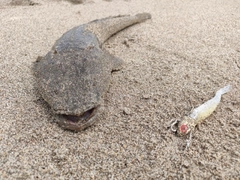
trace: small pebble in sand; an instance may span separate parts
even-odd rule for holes
[[[124,114],[129,115],[131,114],[131,109],[130,109],[126,107],[124,107],[123,112]]]
[[[81,4],[85,1],[83,0],[66,0],[72,3],[73,4]]]
[[[36,3],[30,0],[12,0],[10,3],[10,5],[14,6],[18,6],[18,5],[22,6],[26,5],[26,6],[30,5],[31,6],[39,4],[37,3]]]

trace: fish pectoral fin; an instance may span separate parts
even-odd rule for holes
[[[114,56],[109,53],[104,49],[103,50],[104,52],[107,59],[108,59],[109,63],[113,64],[112,65],[111,70],[113,71],[111,72],[116,71],[117,71],[121,69],[122,69],[123,64],[123,60],[119,58]]]

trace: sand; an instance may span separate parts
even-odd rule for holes
[[[0,147],[0,179],[124,179],[240,179],[240,35],[240,1],[231,0],[219,1],[215,0],[189,1],[161,0],[114,0],[110,1],[94,0],[75,5],[65,1],[32,1],[39,3],[29,6],[14,6],[6,5],[8,1],[2,0],[0,8]],[[61,129],[56,122],[56,118],[36,90],[36,84],[31,67],[37,57],[45,55],[57,39],[66,31],[77,25],[99,18],[122,14],[129,14],[133,15],[141,12],[148,12],[152,14],[152,19],[124,30],[108,40],[104,46],[110,53],[123,59],[125,63],[123,69],[112,74],[112,81],[103,102],[102,110],[98,116],[98,122],[83,132],[76,133]],[[179,137],[169,129],[169,122],[173,119],[181,119],[190,113],[192,108],[196,107],[213,97],[216,91],[228,84],[233,85],[232,91],[224,95],[221,102],[215,112],[194,130],[191,146],[184,152],[187,137]]]

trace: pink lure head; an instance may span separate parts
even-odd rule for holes
[[[180,131],[180,133],[185,134],[186,134],[188,130],[188,126],[184,124],[182,125],[181,125],[179,129]]]

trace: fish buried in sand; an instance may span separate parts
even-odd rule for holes
[[[151,18],[151,15],[147,13],[143,13],[133,16],[116,16],[93,21],[76,27],[68,31],[59,38],[55,43],[50,51],[43,57],[38,58],[34,65],[34,73],[36,77],[38,89],[43,98],[51,107],[54,113],[58,115],[58,121],[61,126],[66,129],[77,131],[83,130],[94,123],[96,118],[95,118],[101,104],[101,100],[108,88],[112,71],[120,69],[122,64],[122,60],[109,54],[109,53],[102,49],[102,44],[113,35],[122,30],[130,26],[144,21]]]
[[[212,114],[217,107],[220,102],[221,98],[222,95],[230,91],[232,86],[228,85],[224,87],[217,91],[214,97],[198,107],[194,109],[190,115],[189,116],[185,116],[183,120],[178,123],[178,128],[177,130],[173,129],[173,127],[177,122],[177,121],[172,124],[171,127],[172,131],[177,131],[177,133],[181,136],[183,136],[189,134],[195,127],[195,126],[199,124],[205,119]],[[191,138],[191,133],[190,135],[190,140],[188,140],[187,148],[189,146]]]

